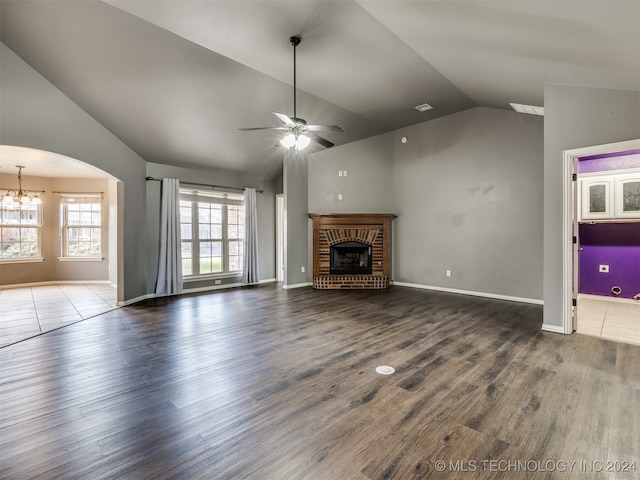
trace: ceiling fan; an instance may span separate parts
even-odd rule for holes
[[[343,132],[344,128],[339,125],[314,125],[308,124],[304,119],[296,117],[296,47],[301,43],[301,38],[298,34],[289,38],[290,43],[294,48],[294,80],[293,85],[294,89],[293,118],[281,113],[273,112],[274,115],[283,122],[284,126],[274,127],[241,128],[240,130],[248,131],[255,130],[280,130],[286,133],[280,141],[280,144],[288,148],[294,148],[297,150],[301,150],[307,147],[313,141],[327,148],[334,146],[333,143],[312,132],[324,131]]]

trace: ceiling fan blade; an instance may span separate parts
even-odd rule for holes
[[[314,142],[318,143],[326,148],[330,148],[334,146],[335,145],[331,142],[317,135],[311,134],[309,134],[309,136]]]
[[[306,125],[306,129],[313,132],[314,131],[327,131],[340,132],[344,132],[344,128],[342,126],[338,125]]]
[[[239,130],[245,131],[262,130],[287,130],[287,128],[285,127],[255,127],[251,128],[240,128]]]
[[[287,115],[275,112],[271,112],[277,117],[281,120],[281,121],[287,125],[294,125],[293,119],[292,121],[290,117],[287,116]]]

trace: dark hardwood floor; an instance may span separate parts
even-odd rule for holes
[[[640,347],[581,335],[565,336],[541,331],[542,306],[396,287],[378,291],[324,291],[307,288],[287,290],[271,285],[153,300],[115,310],[0,349],[0,478],[5,479],[314,479],[472,479],[637,478],[640,474]],[[374,369],[381,364],[395,367],[395,375],[379,375]]]

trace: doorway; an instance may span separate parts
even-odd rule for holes
[[[284,281],[285,266],[284,261],[285,257],[284,252],[284,240],[285,236],[284,227],[284,194],[277,194],[276,197],[276,281],[280,282]]]
[[[640,139],[570,150],[564,152],[563,230],[564,237],[563,260],[563,333],[568,334],[588,330],[591,335],[597,330],[601,336],[623,341],[630,341],[624,338],[614,338],[607,333],[619,329],[615,327],[616,317],[624,323],[627,319],[635,317],[636,312],[624,309],[615,298],[583,295],[578,291],[582,248],[580,240],[581,201],[579,184],[578,159],[585,158],[621,155],[626,152],[640,149]],[[634,300],[629,300],[627,306],[640,308]],[[579,317],[586,320],[578,327]],[[599,221],[607,223],[603,216]],[[637,342],[632,335],[632,343]],[[608,198],[613,198],[613,192]]]

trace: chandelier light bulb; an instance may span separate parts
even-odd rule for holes
[[[296,150],[300,151],[304,149],[309,145],[311,140],[308,136],[304,135],[300,135],[296,140],[295,142]]]
[[[288,133],[280,142],[284,147],[289,148],[295,145],[296,141],[296,136],[292,133]]]

